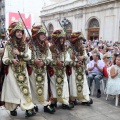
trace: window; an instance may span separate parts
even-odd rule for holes
[[[95,27],[99,28],[99,24],[98,20],[94,18],[94,19],[91,20],[89,24],[89,28],[97,28]]]

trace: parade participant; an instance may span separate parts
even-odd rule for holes
[[[71,58],[72,62],[71,61],[72,71],[72,75],[71,73],[69,82],[70,88],[70,96],[73,101],[74,101],[75,98],[81,102],[83,103],[81,104],[85,104],[89,105],[93,103],[92,99],[90,99],[89,95],[90,91],[89,93],[89,88],[87,82],[87,80],[85,72],[86,66],[87,54],[82,43],[83,37],[82,37],[80,32],[76,32],[71,34],[71,42],[72,50],[70,54],[71,54]]]
[[[2,60],[3,62],[6,66],[5,72],[5,76],[2,91],[2,96],[1,100],[5,102],[5,107],[8,111],[9,109],[12,116],[16,116],[17,114],[16,108],[17,108],[19,104],[22,110],[26,110],[26,116],[28,116],[29,117],[34,115],[36,113],[33,111],[34,105],[32,102],[31,90],[30,89],[29,78],[28,73],[26,67],[26,62],[31,59],[31,51],[28,46],[28,45],[24,43],[24,28],[21,22],[15,22],[11,24],[8,29],[9,31],[9,36],[11,37],[8,43],[6,44],[4,54]]]
[[[44,107],[44,112],[47,112],[52,114],[56,111],[50,107],[50,102],[48,100],[48,88],[47,71],[47,65],[51,62],[52,58],[52,56],[47,43],[46,40],[46,32],[45,28],[41,25],[38,26],[34,26],[31,31],[32,33],[33,42],[32,44],[33,48],[32,53],[32,58],[29,62],[29,66],[30,64],[32,69],[33,67],[33,69],[30,74],[29,72],[30,79],[30,83],[32,91],[33,102],[36,104],[42,104]],[[35,108],[38,112],[38,108],[36,107]]]
[[[53,44],[54,45],[50,46],[50,51],[51,49],[53,61],[51,65],[53,69],[52,70],[51,68],[49,73],[51,77],[50,80],[51,78],[51,86],[52,96],[53,98],[51,106],[56,106],[57,101],[58,102],[62,103],[62,108],[65,109],[72,109],[74,106],[71,104],[69,104],[69,91],[67,78],[66,73],[66,67],[68,64],[70,60],[70,57],[68,53],[65,49],[65,33],[61,30],[55,30],[52,35]]]

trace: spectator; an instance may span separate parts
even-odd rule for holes
[[[110,63],[109,65],[110,60],[109,62],[110,56],[108,54],[104,54],[103,57],[103,62],[104,62],[106,67],[110,67]]]
[[[117,58],[120,54],[120,53],[116,52],[115,52],[112,57],[112,64],[115,65],[116,63],[116,56]]]
[[[97,97],[100,98],[101,97],[100,82],[100,81],[103,77],[103,72],[104,62],[100,60],[99,59],[99,53],[95,51],[93,54],[93,60],[89,62],[91,63],[88,63],[88,68],[87,66],[89,74],[88,76],[88,80],[89,90],[91,86],[94,78],[94,80],[95,80],[97,92]]]
[[[92,59],[93,61],[92,52],[94,48],[95,47],[91,46],[89,52],[87,54],[89,57],[90,62]]]
[[[110,56],[108,54],[104,54],[103,59],[103,61],[105,65],[103,69],[103,72],[105,87],[108,79],[108,70],[107,72],[108,67],[110,67],[112,65],[110,61]]]
[[[120,55],[116,57],[116,65],[113,65],[110,71],[110,75],[108,81],[106,89],[106,94],[117,95],[119,95],[120,93]]]

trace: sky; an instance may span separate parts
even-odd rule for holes
[[[44,0],[45,5],[50,5],[56,2],[53,1],[55,0]]]

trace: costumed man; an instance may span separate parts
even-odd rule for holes
[[[70,53],[71,54],[71,58],[72,62],[71,61],[72,71],[72,75],[71,73],[69,81],[70,89],[70,97],[72,100],[73,102],[76,99],[80,101],[81,102],[83,103],[81,104],[85,104],[89,105],[93,103],[92,99],[90,99],[89,94],[90,94],[88,85],[86,76],[85,72],[86,66],[87,56],[86,52],[82,43],[83,37],[81,34],[81,32],[76,32],[71,34],[71,47],[72,49]]]
[[[54,45],[50,46],[50,49],[52,53],[53,62],[51,63],[51,67],[52,67],[49,71],[51,81],[50,86],[51,84],[51,88],[52,98],[54,98],[50,101],[52,101],[51,105],[52,107],[56,107],[57,106],[57,102],[63,103],[62,104],[62,108],[65,109],[71,109],[75,106],[73,104],[69,104],[69,91],[67,78],[66,71],[66,67],[69,63],[70,59],[70,57],[68,53],[65,48],[65,33],[61,30],[55,30],[52,35],[53,44]]]
[[[3,62],[6,66],[5,72],[5,76],[2,91],[2,95],[1,100],[5,102],[5,107],[8,111],[9,109],[12,116],[16,116],[17,114],[16,108],[17,108],[19,104],[22,110],[26,110],[26,116],[28,116],[29,117],[34,115],[36,113],[33,111],[34,105],[32,102],[31,89],[30,90],[29,78],[26,66],[26,62],[31,59],[31,51],[28,46],[28,45],[24,43],[24,28],[21,22],[15,22],[11,24],[8,29],[9,31],[9,36],[11,37],[8,43],[6,44],[2,60]]]
[[[47,66],[52,60],[52,55],[49,49],[49,47],[46,41],[46,31],[44,27],[45,26],[40,25],[38,26],[34,26],[31,31],[32,33],[33,42],[32,43],[32,58],[29,62],[29,66],[31,66],[32,70],[30,74],[29,72],[30,82],[30,83],[32,91],[33,103],[36,104],[42,104],[44,107],[44,112],[48,112],[48,113],[52,114],[56,111],[50,107],[50,102],[48,100],[48,88],[47,71]],[[36,105],[35,109],[37,113],[38,110],[38,107]]]

